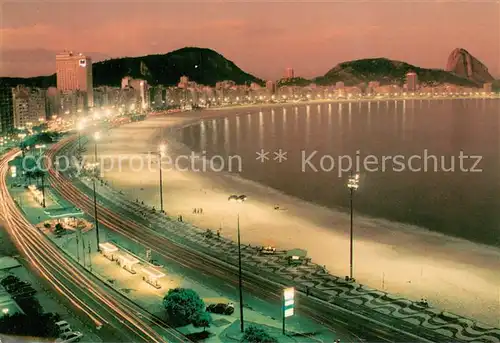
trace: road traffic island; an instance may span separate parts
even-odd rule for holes
[[[142,268],[143,274],[144,272],[143,280],[152,286],[158,289],[162,288],[163,287],[159,284],[158,280],[164,277],[166,275],[152,266],[146,266]]]
[[[114,245],[108,242],[104,242],[106,243],[99,243],[100,253],[111,261],[116,261],[117,259],[119,249]]]
[[[116,252],[116,256],[117,256],[116,260],[118,264],[119,265],[125,270],[132,274],[136,274],[138,272],[135,270],[135,266],[139,263],[138,259],[125,252],[121,251],[120,252]]]

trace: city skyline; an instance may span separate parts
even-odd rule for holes
[[[286,68],[293,68],[296,76],[311,77],[321,75],[339,63],[350,60],[375,57],[385,57],[406,62],[422,67],[444,69],[449,53],[456,47],[464,48],[484,63],[495,77],[500,77],[499,38],[499,2],[416,2],[396,3],[371,0],[364,2],[311,3],[306,1],[293,3],[218,3],[203,1],[194,4],[170,3],[153,3],[146,7],[136,3],[123,4],[116,2],[101,4],[96,3],[64,2],[44,3],[37,1],[3,4],[0,32],[1,57],[0,76],[32,76],[52,74],[55,70],[54,55],[66,49],[82,52],[97,61],[109,58],[165,53],[186,46],[198,46],[213,49],[234,62],[245,71],[265,79],[281,78]]]

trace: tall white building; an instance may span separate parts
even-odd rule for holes
[[[76,91],[83,92],[86,98],[86,105],[89,107],[93,107],[93,86],[92,63],[91,58],[82,54],[76,54],[69,51],[64,52],[56,55],[57,90],[64,93]]]

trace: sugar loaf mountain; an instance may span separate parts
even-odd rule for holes
[[[264,81],[242,70],[234,63],[215,51],[210,49],[193,47],[187,47],[165,54],[150,55],[138,57],[128,57],[111,59],[99,62],[93,64],[94,86],[106,85],[111,86],[119,86],[122,78],[128,76],[147,80],[149,84],[176,85],[183,74],[199,84],[214,86],[217,81],[232,80],[239,84],[256,82],[262,85]],[[321,85],[330,85],[342,80],[345,85],[353,86],[372,81],[378,81],[382,84],[397,84],[402,85],[405,81],[406,72],[413,71],[417,73],[420,82],[428,85],[451,84],[474,87],[481,87],[483,83],[490,82],[497,83],[488,71],[486,66],[464,49],[459,48],[452,51],[447,61],[446,70],[438,69],[426,69],[400,61],[391,60],[386,58],[372,58],[343,62],[330,69],[325,75],[311,79],[297,78],[280,80],[278,85],[291,85],[304,86],[314,83]],[[14,86],[20,84],[45,88],[51,86],[55,86],[56,80],[55,75],[26,78],[1,78],[4,83]]]

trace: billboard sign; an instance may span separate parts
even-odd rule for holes
[[[283,303],[284,318],[289,317],[294,315],[294,297],[295,289],[293,288],[288,288],[284,289],[284,294],[283,298],[284,304]]]

